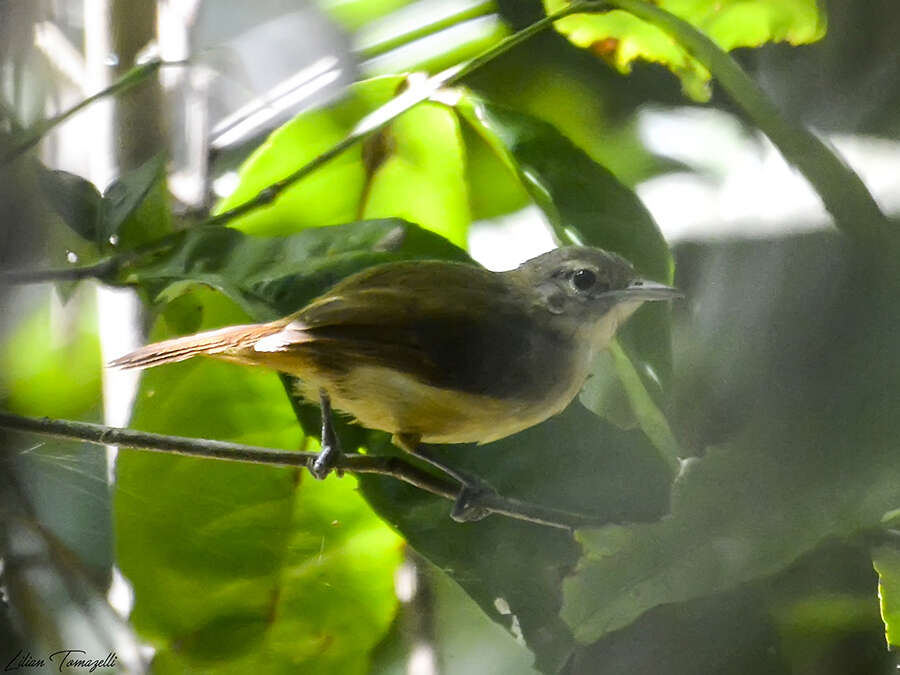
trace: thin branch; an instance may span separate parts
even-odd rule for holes
[[[318,456],[315,452],[291,451],[219,441],[166,435],[69,420],[26,417],[0,410],[0,427],[71,440],[80,440],[103,445],[115,445],[142,450],[249,463],[291,467],[305,467]],[[421,469],[398,457],[345,454],[339,457],[336,469],[353,473],[386,475],[448,500],[456,500],[459,490],[458,486]],[[497,495],[490,495],[478,504],[490,512],[533,523],[564,529],[602,524],[598,520],[578,513],[544,507]]]
[[[467,21],[494,13],[497,9],[494,0],[483,0],[482,2],[466,7],[454,13],[432,22],[417,26],[407,32],[392,36],[381,41],[361,47],[357,52],[358,57],[365,60],[375,58],[393,50]]]
[[[117,258],[109,258],[92,265],[75,267],[43,270],[18,270],[0,271],[0,286],[52,282],[77,281],[88,278],[103,278],[115,272],[121,264]]]
[[[110,284],[120,283],[112,278],[124,269],[134,264],[146,256],[158,253],[174,246],[183,235],[183,231],[176,231],[137,247],[106,258],[91,265],[75,267],[40,270],[18,270],[0,271],[0,286],[65,281],[77,281],[89,278],[95,278]]]
[[[97,93],[83,99],[72,107],[49,119],[37,124],[28,132],[26,137],[0,158],[0,166],[6,165],[38,144],[45,134],[80,111],[97,101],[109,96],[113,96],[129,90],[145,81],[163,66],[185,65],[186,61],[166,61],[156,58],[132,68],[113,84]]]

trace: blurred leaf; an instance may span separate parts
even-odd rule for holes
[[[588,643],[628,625],[652,607],[706,596],[779,571],[830,536],[846,536],[881,518],[884,504],[897,497],[895,488],[900,482],[900,469],[887,466],[884,456],[879,466],[885,472],[869,491],[868,500],[857,502],[873,473],[859,471],[855,490],[843,482],[840,489],[823,476],[809,471],[807,453],[797,453],[803,460],[777,461],[770,454],[775,439],[770,438],[742,446],[712,449],[702,460],[695,460],[674,485],[671,516],[658,523],[625,527],[613,526],[579,533],[585,555],[576,574],[565,582],[565,601],[562,615],[581,642]],[[817,495],[832,494],[831,502],[824,505]],[[789,452],[790,442],[777,444],[783,452]],[[768,440],[769,452],[756,449]]]
[[[634,193],[548,123],[499,105],[468,95],[455,107],[460,113],[500,156],[510,163],[535,201],[545,211],[560,241],[567,241],[567,228],[573,228],[586,239],[585,244],[599,246],[621,254],[634,264],[638,271],[657,281],[671,282],[674,268],[671,255],[655,221]]]
[[[98,244],[105,245],[116,242],[119,247],[130,248],[157,239],[170,231],[168,193],[165,184],[165,155],[160,153],[137,168],[126,173],[108,187],[104,193],[104,207],[100,226],[98,230]]]
[[[3,407],[19,414],[99,421],[101,414],[101,359],[95,300],[92,289],[77,293],[66,307],[61,307],[54,301],[52,288],[32,296],[32,310],[20,319],[0,347],[0,389]],[[10,445],[12,460],[8,470],[18,477],[40,523],[75,552],[97,586],[106,587],[112,565],[111,516],[110,499],[107,481],[108,465],[104,449],[77,441],[16,436],[20,441]]]
[[[609,90],[599,83],[594,73],[563,69],[552,61],[539,63],[529,60],[504,64],[506,70],[490,79],[490,96],[486,97],[549,123],[597,162],[611,171],[621,182],[631,187],[660,174],[674,170],[687,170],[671,159],[655,155],[642,143],[639,131],[637,114],[625,115],[619,106],[626,105],[621,92]],[[621,85],[620,78],[613,78],[611,83]]]
[[[653,608],[701,597],[778,573],[824,542],[879,526],[883,515],[900,500],[900,466],[896,451],[900,360],[893,346],[899,322],[896,264],[892,259],[868,257],[841,238],[821,236],[767,243],[724,246],[693,274],[703,284],[693,289],[698,308],[686,326],[675,397],[681,407],[705,422],[709,431],[693,431],[702,448],[707,438],[719,439],[703,458],[688,464],[674,487],[671,515],[657,523],[580,532],[585,555],[576,574],[565,581],[563,616],[581,642],[591,642],[625,627]],[[691,425],[689,417],[675,413],[671,419]],[[757,303],[744,302],[751,289]]]
[[[516,636],[520,634],[536,658],[536,667],[543,672],[557,672],[575,648],[570,632],[557,615],[561,602],[561,582],[577,561],[579,549],[568,532],[494,516],[476,523],[458,524],[449,518],[451,503],[390,479],[366,475],[359,480],[362,492],[381,516],[404,536],[416,550],[461,585],[489,617]],[[484,478],[502,494],[532,502],[586,513],[616,522],[655,519],[667,510],[669,487],[668,471],[643,433],[621,431],[575,403],[563,413],[517,435],[484,446],[462,445],[434,449],[446,462]],[[382,448],[371,447],[373,454],[400,453],[386,442]]]
[[[590,410],[596,412],[623,429],[632,429],[638,427],[638,421],[624,388],[619,381],[612,355],[608,349],[597,355],[595,363],[590,376],[579,394],[579,401]]]
[[[305,228],[347,222],[377,215],[404,217],[459,244],[464,244],[469,220],[463,173],[462,146],[457,123],[453,115],[437,104],[423,103],[396,120],[376,136],[375,160],[371,143],[351,148],[325,166],[282,192],[275,202],[229,222],[232,227],[255,234],[283,234]],[[239,187],[216,207],[218,214],[242,204],[272,184],[288,176],[318,155],[342,141],[365,115],[393,98],[403,83],[402,76],[386,76],[355,84],[348,99],[330,108],[302,114],[275,131],[241,168]]]
[[[71,654],[75,658],[105,661],[108,654],[115,654],[116,672],[140,674],[146,672],[146,658],[141,652],[141,645],[128,624],[108,603],[104,596],[105,588],[97,582],[75,554],[46,527],[23,514],[12,515],[7,511],[0,526],[0,548],[4,553],[3,587],[4,591],[4,614],[12,613],[39,655],[32,660],[44,658],[48,670],[55,666],[47,655],[55,653],[56,660],[62,666],[59,650],[72,648],[82,650],[81,654]],[[3,644],[9,651],[4,654],[5,672],[36,666],[19,665],[18,654],[12,658],[13,648],[11,644]],[[90,521],[78,519],[82,524]]]
[[[396,10],[410,4],[414,0],[318,0],[317,5],[347,30],[356,30],[374,20],[382,18]]]
[[[818,0],[704,0],[686,2],[682,0],[656,0],[655,5],[689,22],[705,33],[726,51],[739,47],[754,47],[770,42],[787,41],[794,45],[812,42],[824,36],[826,20]],[[634,60],[640,59],[664,65],[680,78],[685,94],[698,101],[709,100],[709,71],[675,40],[661,29],[621,9],[608,12],[568,16],[556,22],[554,26],[576,46],[590,49],[623,73],[629,73]],[[568,5],[567,0],[543,0],[548,15]]]
[[[511,169],[470,126],[466,123],[461,129],[466,151],[466,179],[472,217],[473,221],[493,218],[520,210],[530,203],[530,198],[517,176]]]
[[[40,170],[38,174],[41,188],[52,206],[68,226],[86,240],[92,243],[97,243],[103,200],[98,190],[92,183],[77,175],[60,170]]]
[[[79,293],[80,304],[54,310],[48,292],[18,324],[4,342],[0,354],[0,385],[4,394],[5,407],[20,414],[41,415],[68,418],[82,418],[98,411],[101,394],[100,366],[101,362],[96,310],[93,299]]]
[[[873,564],[879,575],[878,595],[880,601],[881,615],[884,623],[886,641],[889,646],[900,647],[900,549],[896,546],[885,545],[876,547],[873,552]]]
[[[396,120],[378,136],[384,139],[384,156],[372,173],[362,197],[362,213],[365,218],[397,217],[421,224],[459,246],[465,246],[470,219],[464,173],[463,149],[458,120],[452,112],[440,106],[425,104],[416,107]]]
[[[332,478],[321,484],[310,481],[303,470],[257,466],[125,451],[119,455],[116,495],[116,533],[118,562],[135,590],[134,626],[157,648],[154,672],[244,672],[365,673],[369,652],[388,628],[395,609],[392,576],[400,557],[400,543],[355,493],[353,478]],[[134,428],[288,448],[297,447],[304,439],[276,374],[198,359],[148,371],[142,380],[132,423]],[[216,292],[193,289],[203,309],[203,328],[246,321],[248,317]],[[169,334],[161,321],[152,334],[157,339]]]
[[[360,118],[389,99],[402,81],[400,75],[373,79],[353,86],[346,99],[328,108],[303,113],[273,132],[239,170],[240,181],[236,189],[216,206],[217,214],[229,210],[251,199],[262,190],[283,178],[344,139]],[[366,173],[360,149],[355,146],[281,194],[275,202],[231,221],[230,226],[249,233],[270,235],[292,233],[304,228],[348,222],[358,218],[359,201],[366,179]]]
[[[793,672],[782,656],[778,638],[765,607],[752,592],[737,592],[684,603],[662,606],[646,614],[628,628],[612,633],[596,643],[577,649],[566,675],[617,675],[623,673],[652,673],[661,671],[671,675],[694,675],[699,673],[721,675],[745,675],[749,673],[765,673],[769,675],[788,675]]]

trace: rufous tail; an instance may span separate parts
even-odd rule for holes
[[[276,323],[263,324],[238,325],[167,340],[147,345],[110,362],[108,366],[123,369],[142,369],[185,360],[200,355],[223,356],[249,349],[260,339],[283,330],[283,325]]]

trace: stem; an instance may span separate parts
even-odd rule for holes
[[[95,102],[108,96],[113,96],[129,90],[143,82],[163,66],[184,65],[185,62],[177,61],[165,62],[159,59],[153,59],[130,70],[118,80],[108,87],[82,100],[74,106],[51,118],[35,125],[22,141],[0,158],[0,166],[6,165],[36,145],[45,134],[78,112]]]
[[[315,452],[291,451],[219,441],[158,434],[77,421],[27,417],[0,410],[0,427],[71,440],[79,440],[102,445],[116,445],[141,450],[249,463],[291,467],[305,467],[319,455]],[[452,483],[423,470],[398,457],[344,454],[339,457],[335,468],[352,473],[366,473],[390,476],[445,499],[455,500],[459,489]],[[515,499],[493,496],[484,498],[483,506],[490,512],[538,524],[564,529],[600,525],[597,519],[580,514],[531,504]]]
[[[405,91],[363,118],[344,139],[286,177],[266,187],[246,202],[209,218],[201,225],[218,225],[223,224],[274,201],[287,189],[314,171],[322,167],[368,135],[384,128],[400,115],[431,96],[440,89],[455,83],[549,26],[555,21],[570,15],[583,12],[592,5],[584,1],[574,3],[538,21],[499,42],[467,62],[447,69],[433,76],[420,85]]]
[[[89,278],[95,278],[111,285],[122,284],[112,277],[146,256],[163,251],[175,245],[182,236],[182,232],[176,232],[164,236],[131,250],[109,257],[91,265],[86,266],[43,270],[20,270],[0,271],[0,286],[50,282],[77,281]]]
[[[103,278],[117,270],[120,263],[114,258],[109,258],[93,265],[77,267],[43,270],[20,270],[0,271],[0,286],[50,282],[77,281],[88,278]]]
[[[360,48],[357,52],[357,56],[363,60],[372,59],[422,38],[429,36],[472,19],[490,14],[495,11],[495,0],[483,0],[483,1],[430,23],[419,26],[408,32],[399,34]]]
[[[774,103],[730,55],[690,23],[648,2],[637,0],[608,0],[594,5],[613,5],[629,12],[663,30],[677,40],[687,51],[710,71],[722,87],[750,118],[769,138],[789,162],[798,168],[818,193],[837,226],[850,235],[878,242],[886,239],[893,231],[868,189],[856,173],[830,150],[827,145],[806,128],[784,118]]]
[[[651,442],[667,465],[673,477],[679,474],[681,466],[680,457],[684,456],[663,412],[658,407],[646,388],[632,361],[617,340],[613,340],[609,348],[617,374],[624,388],[630,405],[636,416],[641,429]]]

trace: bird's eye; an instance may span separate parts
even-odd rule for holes
[[[582,291],[586,291],[593,287],[597,281],[596,274],[592,271],[588,269],[577,269],[572,276],[572,283],[577,290]]]

